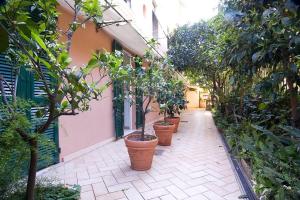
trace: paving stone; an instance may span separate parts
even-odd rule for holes
[[[141,180],[136,180],[138,181],[132,181],[132,183],[139,192],[143,192],[151,190],[150,187]]]
[[[101,195],[106,194],[108,193],[107,189],[104,183],[103,182],[99,182],[101,183],[92,184],[92,186],[94,193],[96,197]]]
[[[140,193],[134,188],[129,188],[129,189],[124,191],[125,195],[126,195],[127,199],[132,200],[144,200]]]
[[[239,190],[239,187],[237,183],[232,183],[230,184],[229,184],[223,187],[224,189],[230,192],[235,192]]]
[[[196,195],[186,199],[187,200],[210,200],[208,198],[201,194],[198,194]]]
[[[237,192],[231,193],[223,197],[227,200],[240,200],[239,196],[242,194],[238,191]]]
[[[135,171],[130,168],[130,162],[127,150],[123,140],[119,140],[108,144],[96,149],[70,161],[58,165],[50,167],[48,171],[39,175],[41,177],[59,177],[58,181],[68,184],[78,184],[82,185],[81,196],[81,200],[140,200],[138,199],[165,200],[183,199],[194,200],[235,200],[242,194],[237,181],[226,151],[212,119],[211,113],[206,111],[195,110],[183,112],[182,121],[187,121],[187,123],[181,123],[177,133],[173,135],[172,145],[168,147],[164,147],[158,146],[157,149],[163,152],[160,156],[155,154],[151,169],[147,171]],[[152,125],[146,127],[147,133],[153,133]]]
[[[126,198],[127,199],[124,193],[125,192],[119,191],[118,192],[114,192],[103,195],[96,197],[96,200],[118,200],[124,198]]]
[[[164,196],[164,195],[168,194],[168,191],[164,189],[154,189],[156,190],[152,190],[145,192],[141,193],[142,195],[146,200],[151,199],[158,197]]]
[[[195,186],[190,188],[185,189],[184,192],[190,196],[193,196],[197,194],[202,193],[208,190],[208,188],[206,188],[206,187],[202,185],[197,185],[199,186]]]
[[[124,183],[132,181],[139,180],[139,177],[137,176],[125,176],[127,177],[116,178],[117,182],[120,183]]]
[[[155,182],[153,183],[149,183],[148,185],[151,189],[155,189],[162,188],[168,186],[172,184],[169,180],[164,180],[162,181]]]
[[[88,173],[85,169],[84,171],[78,171],[77,174],[77,179],[80,180],[85,180],[90,178]]]
[[[90,191],[86,192],[82,192],[80,196],[80,199],[83,200],[95,200],[95,197],[93,191]]]
[[[170,194],[162,196],[159,198],[162,200],[176,200],[176,198]]]
[[[176,199],[183,199],[188,197],[183,191],[174,185],[170,186],[166,187],[166,188],[172,195],[176,197]]]
[[[82,194],[84,192],[92,191],[93,189],[92,190],[92,185],[83,185],[85,186],[81,186],[81,190]]]
[[[130,183],[121,183],[123,184],[119,184],[111,186],[108,187],[108,191],[111,192],[119,191],[123,191],[132,187],[134,186]]]
[[[107,176],[103,176],[102,178],[104,182],[107,187],[110,186],[118,184],[115,178],[113,177],[115,176],[109,175]]]
[[[197,178],[207,176],[205,175],[209,174],[204,171],[199,171],[201,172],[197,172],[189,174],[190,177],[193,178]]]
[[[224,198],[218,195],[214,192],[209,190],[209,191],[203,193],[203,195],[207,197],[208,199],[213,200],[226,200]]]
[[[89,179],[79,180],[78,183],[80,186],[89,185],[91,184],[103,182],[102,178],[100,176],[99,178],[95,178]]]
[[[169,181],[170,181],[175,185],[181,189],[184,189],[189,187],[189,185],[185,182],[176,177],[174,178],[169,179]]]

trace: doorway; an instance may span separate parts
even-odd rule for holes
[[[131,99],[129,96],[129,89],[131,88],[127,88],[130,86],[124,85],[124,94],[126,98],[124,100],[124,118],[123,120],[124,124],[123,129],[124,127],[124,136],[125,136],[135,131],[133,128],[134,128],[132,124],[133,118],[133,109],[131,105]],[[132,65],[132,58],[129,52],[123,50],[123,64],[126,65]]]

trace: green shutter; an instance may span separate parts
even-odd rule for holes
[[[116,138],[120,138],[123,137],[124,133],[124,101],[118,98],[119,97],[124,95],[124,91],[123,86],[124,88],[124,83],[119,81],[114,81],[113,84],[113,90],[114,98],[113,102],[114,114],[114,122]],[[116,50],[120,51],[122,50],[122,46],[116,41],[114,40],[112,46],[113,53]]]
[[[143,109],[142,111],[143,107],[143,92],[140,90],[136,89],[136,128],[138,128],[142,127],[143,123]],[[139,62],[135,62],[135,65],[138,72],[138,69],[141,69],[140,63]]]
[[[33,124],[33,128],[37,126],[41,121],[36,119],[36,115],[35,114],[38,109],[46,106],[45,95],[44,97],[40,87],[42,83],[38,81],[34,81],[34,78],[31,72],[28,71],[23,68],[20,69],[19,79],[17,91],[17,96],[26,99],[30,99],[36,102],[38,107],[32,107],[29,114]],[[44,142],[40,144],[39,149],[39,157],[38,168],[40,169],[56,163],[59,161],[58,144],[58,135],[57,120],[51,124],[51,126],[45,131],[44,135],[47,140],[43,140]],[[5,80],[9,83],[12,88],[13,86],[16,73],[16,70],[13,69],[13,66],[5,56],[4,54],[0,54],[0,74],[4,76]],[[55,146],[50,146],[48,141],[54,141]],[[5,91],[9,94],[8,88],[6,86]],[[48,75],[48,80],[51,81]]]
[[[0,54],[0,73],[8,83],[11,86],[9,87],[13,87],[14,86],[15,72],[13,69],[12,65],[10,64],[4,54]],[[11,95],[9,89],[5,83],[4,85],[4,89],[7,96]]]
[[[39,156],[38,169],[41,169],[59,162],[59,155],[58,132],[58,120],[55,120],[44,133],[43,136],[44,136],[42,141],[39,146]],[[36,102],[38,106],[31,109],[31,117],[33,122],[37,125],[42,122],[45,122],[46,118],[42,119],[39,118],[37,122],[36,120],[37,120],[36,116],[36,112],[40,109],[44,108],[47,104],[46,94],[42,89],[44,85],[42,81],[37,81],[32,78],[32,84],[29,86],[31,90],[32,99]],[[51,79],[51,77],[46,73],[45,72],[45,77],[49,84],[49,86],[55,84],[55,80]],[[42,70],[45,71],[47,70],[45,66],[42,66]],[[52,145],[50,144],[54,144],[54,146]]]

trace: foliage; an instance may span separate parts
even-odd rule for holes
[[[198,58],[198,57],[200,53],[199,44],[204,38],[203,31],[207,29],[207,25],[203,22],[199,22],[199,23],[194,24],[191,26],[185,25],[175,30],[170,38],[169,42],[169,46],[168,55],[174,65],[180,69],[184,69],[184,68],[197,66],[200,64]]]
[[[299,57],[300,53],[299,32],[300,23],[299,6],[290,0],[263,1],[225,0],[220,6],[219,14],[207,22],[201,22],[197,25],[204,27],[200,35],[192,36],[199,39],[195,42],[197,58],[194,65],[188,65],[180,66],[191,79],[193,83],[198,83],[203,86],[208,87],[214,101],[215,119],[219,128],[223,129],[226,137],[232,149],[232,153],[248,162],[252,170],[252,179],[255,190],[261,198],[270,199],[300,199],[300,185],[299,181],[300,173],[300,148],[299,130],[300,126],[299,89],[300,82],[299,73]],[[174,59],[174,64],[179,59],[190,59],[183,58],[183,54],[177,54],[178,58]],[[173,44],[176,48],[181,49],[178,42]],[[179,41],[175,34],[173,40]]]
[[[67,30],[58,30],[57,23],[58,14],[57,9],[57,0],[51,0],[47,1],[41,0],[34,1],[26,0],[11,0],[0,6],[0,13],[1,53],[6,54],[15,66],[13,70],[16,75],[14,82],[14,87],[10,87],[7,81],[0,74],[0,88],[2,99],[2,103],[8,111],[0,114],[4,121],[5,132],[17,138],[21,138],[30,151],[30,161],[27,189],[27,199],[33,199],[33,192],[35,181],[38,152],[37,154],[38,145],[43,134],[54,120],[63,115],[76,115],[81,111],[85,111],[89,109],[89,102],[94,99],[99,100],[104,90],[111,84],[111,80],[124,76],[127,72],[121,68],[122,58],[117,54],[104,53],[94,54],[86,65],[80,66],[72,66],[69,53],[74,32],[83,26],[91,20],[98,26],[103,23],[102,16],[102,10],[107,9],[107,5],[100,5],[96,0],[76,0],[72,5],[67,3],[73,11],[74,16]],[[36,124],[32,123],[28,114],[30,107],[22,113],[18,109],[19,101],[17,97],[18,82],[20,70],[24,70],[34,75],[34,79],[43,83],[41,89],[45,92],[42,97],[48,106],[39,109],[36,116],[38,123]],[[59,42],[64,33],[67,39],[65,42]],[[3,90],[6,85],[9,90],[9,95]],[[108,75],[112,79],[103,79]]]
[[[149,109],[150,104],[154,102],[160,92],[162,87],[166,84],[163,75],[163,71],[166,67],[166,63],[161,60],[163,59],[155,55],[153,49],[157,44],[155,40],[151,40],[149,43],[150,48],[145,52],[143,59],[135,58],[135,61],[138,62],[140,66],[145,65],[140,68],[134,68],[130,66],[127,66],[127,75],[122,78],[125,80],[127,87],[128,93],[125,97],[131,101],[131,104],[134,104],[136,99],[143,98],[143,107],[142,114],[143,118],[142,135],[142,141],[144,138],[145,122],[147,113],[152,112]]]
[[[66,200],[76,200],[80,199],[80,186],[78,185],[69,186],[71,185],[54,184],[52,183],[56,180],[42,179],[38,179],[37,182],[35,190],[35,199],[40,200],[53,200],[57,199]],[[19,182],[14,185],[15,189],[11,193],[4,197],[2,198],[5,200],[20,200],[24,199],[26,189],[25,187],[25,183],[21,181],[22,182]]]
[[[160,113],[164,113],[165,117],[167,115],[170,117],[175,117],[176,114],[180,115],[181,111],[185,108],[186,101],[184,91],[185,93],[185,86],[183,82],[176,75],[174,68],[170,65],[169,65],[165,67],[163,71],[163,75],[165,80],[165,84],[161,87],[156,100],[160,105]]]
[[[29,124],[30,124],[26,118],[24,118],[23,113],[30,104],[26,101],[24,102],[20,101],[20,102],[17,106],[18,113],[10,113],[5,106],[1,106],[0,113],[5,113],[3,116],[7,117],[14,120],[10,123],[6,123],[8,122],[1,117],[0,124],[1,129],[0,140],[0,193],[0,199],[4,199],[4,195],[12,191],[12,183],[14,183],[21,179],[21,178],[24,173],[24,169],[27,168],[28,162],[27,164],[29,150],[26,144],[23,142],[21,137],[15,132],[15,127],[30,127]],[[9,115],[14,115],[13,118]]]

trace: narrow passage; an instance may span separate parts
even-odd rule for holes
[[[56,177],[58,181],[67,184],[79,184],[82,188],[81,199],[84,200],[141,200],[145,199],[160,200],[186,199],[201,200],[237,200],[241,193],[239,185],[237,181],[232,167],[215,126],[210,112],[199,110],[193,110],[183,113],[178,133],[174,134],[172,146],[168,147],[164,147],[158,146],[154,158],[151,170],[143,172],[130,170],[130,163],[126,148],[123,140],[111,143],[83,155],[68,162],[58,164],[40,173],[40,176]],[[152,127],[148,127],[148,133],[153,133]]]

